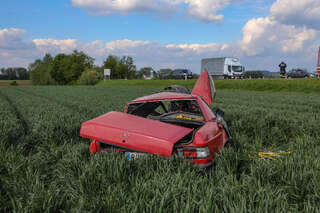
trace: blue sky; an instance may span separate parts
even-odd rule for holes
[[[57,0],[52,1],[34,0],[23,1],[13,0],[2,0],[0,10],[0,67],[13,66],[26,66],[37,58],[41,58],[47,51],[53,55],[63,52],[68,53],[75,49],[81,50],[95,58],[97,64],[101,64],[108,54],[125,55],[132,55],[138,67],[152,66],[156,69],[167,67],[173,68],[184,67],[199,71],[201,57],[232,56],[240,58],[243,64],[249,69],[267,69],[275,71],[280,60],[286,60],[290,67],[301,67],[313,70],[316,52],[319,41],[320,19],[313,15],[313,10],[320,9],[320,0],[311,0],[301,4],[300,0],[204,0],[200,1],[192,0],[114,0]],[[300,11],[305,16],[296,16]],[[283,13],[283,7],[288,9]]]
[[[53,37],[57,39],[78,38],[86,42],[97,40],[110,41],[128,38],[134,40],[156,40],[162,43],[178,43],[185,42],[189,43],[228,42],[232,41],[241,37],[241,28],[251,18],[267,14],[268,11],[264,9],[256,9],[251,2],[243,2],[228,6],[221,11],[228,18],[218,23],[205,23],[189,18],[185,17],[180,13],[171,18],[155,14],[143,15],[136,13],[126,15],[114,14],[107,16],[103,16],[91,15],[83,9],[73,7],[71,1],[59,0],[51,1],[31,0],[27,1],[15,0],[4,0],[4,7],[0,7],[1,28],[15,28],[28,29],[28,37],[43,37],[41,38]]]

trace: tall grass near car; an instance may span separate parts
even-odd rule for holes
[[[230,127],[233,139],[215,158],[216,166],[211,170],[205,173],[193,168],[182,159],[173,157],[168,159],[152,156],[129,161],[121,153],[90,155],[88,151],[89,141],[79,138],[80,123],[111,110],[122,111],[124,106],[129,100],[158,91],[156,87],[83,87],[0,87],[0,211],[5,212],[56,212],[60,211],[73,212],[147,212],[259,212],[264,211],[285,212],[317,212],[320,199],[320,170],[319,149],[320,94],[291,93],[218,90],[215,106],[221,107],[225,112],[225,118]],[[274,160],[264,160],[251,155],[259,150],[277,152],[284,151],[292,154],[282,155]]]

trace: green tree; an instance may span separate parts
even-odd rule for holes
[[[79,52],[75,50],[71,55],[62,54],[58,54],[54,59],[52,65],[52,69],[50,70],[50,74],[52,77],[58,84],[63,85],[72,83],[76,82],[84,71],[93,67],[94,59],[82,52]]]
[[[111,55],[109,55],[105,61],[103,63],[103,68],[106,69],[110,69],[111,73],[110,72],[111,76],[109,76],[113,79],[131,79],[135,77],[136,71],[136,67],[134,64],[133,58],[129,56],[123,56],[120,60],[117,56]]]
[[[29,78],[29,74],[27,70],[28,69],[26,69],[22,67],[17,67],[19,68],[14,68],[16,69],[16,73],[19,80],[28,80]]]
[[[88,69],[92,68],[94,64],[94,59],[91,57],[82,52],[79,52],[76,50],[72,53],[71,58],[71,64],[72,62],[70,73],[71,71],[71,78],[73,81],[78,79],[85,70]]]
[[[131,79],[135,77],[136,71],[136,67],[133,62],[133,58],[129,56],[123,56],[120,61],[121,67],[120,74],[121,72],[121,78]]]
[[[2,72],[7,76],[8,80],[27,80],[29,77],[28,73],[26,69],[22,67],[10,67],[6,69],[2,69]]]
[[[8,80],[8,77],[5,71],[6,69],[5,68],[1,68],[0,71],[0,80]]]
[[[52,67],[53,58],[52,57],[50,54],[46,54],[41,61],[41,59],[36,59],[33,63],[29,64],[29,67],[28,67],[30,78],[32,82],[32,84],[37,85],[46,85],[55,84],[55,82],[53,78],[51,77],[50,72],[50,71]]]
[[[71,82],[69,71],[70,73],[71,68],[71,64],[70,57],[64,54],[59,54],[57,55],[56,55],[52,63],[52,69],[50,70],[50,74],[54,80],[60,84],[67,84],[70,80]]]
[[[110,74],[111,79],[116,79],[120,78],[120,74],[119,74],[117,69],[116,68],[117,65],[119,61],[118,57],[113,55],[109,55],[105,61],[103,63],[103,68],[106,69],[110,69]]]
[[[18,79],[16,71],[14,68],[8,68],[4,70],[4,73],[8,76],[8,80],[16,80]]]

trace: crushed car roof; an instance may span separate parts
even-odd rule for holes
[[[141,97],[134,100],[129,103],[141,102],[150,101],[167,100],[184,99],[196,99],[197,96],[195,95],[187,94],[183,93],[169,92],[160,92],[162,93],[158,93],[146,96]]]

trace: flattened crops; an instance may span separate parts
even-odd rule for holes
[[[150,156],[129,161],[121,154],[103,154],[92,156],[88,153],[89,141],[79,137],[81,123],[111,110],[122,111],[124,106],[129,100],[158,91],[159,88],[137,86],[133,87],[67,87],[30,87],[0,87],[0,211],[46,212],[81,212],[85,211],[120,212],[209,212],[217,211],[232,212],[317,212],[320,201],[320,94],[218,90],[215,106],[222,108],[225,112],[225,119],[229,125],[233,139],[216,158],[216,165],[211,171],[204,172],[191,168],[183,159],[177,158],[166,159],[154,156]]]

